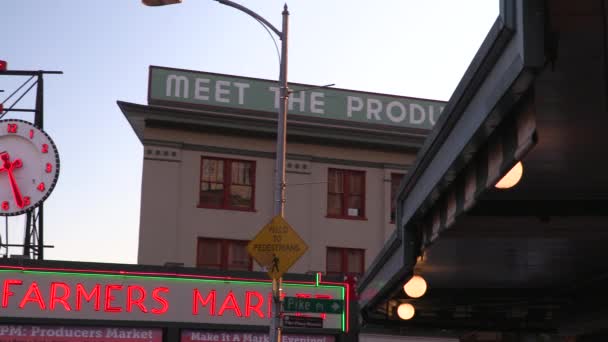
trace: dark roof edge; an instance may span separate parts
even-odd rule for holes
[[[493,116],[502,118],[510,109],[505,107],[514,105],[516,100],[532,82],[534,71],[543,67],[544,60],[543,47],[543,18],[538,10],[542,7],[542,0],[528,2],[523,0],[501,0],[499,15],[461,80],[444,111],[419,153],[417,160],[411,171],[401,184],[397,201],[397,236],[402,246],[409,246],[409,250],[403,249],[402,267],[398,273],[389,278],[375,279],[383,274],[385,266],[382,261],[389,260],[391,251],[398,250],[392,246],[396,243],[391,239],[391,248],[383,250],[374,261],[360,282],[359,291],[365,291],[371,284],[378,283],[386,284],[376,293],[387,293],[391,291],[392,280],[412,272],[419,252],[419,239],[414,232],[404,230],[420,212],[420,208],[425,204],[432,195],[431,191],[443,182],[458,162],[458,158],[466,149],[459,150],[460,146],[448,146],[447,141],[454,143],[455,137],[451,135],[456,127],[468,136],[459,137],[470,142],[476,137],[486,139],[494,124],[489,119]],[[485,112],[469,114],[467,109],[482,91],[491,95],[489,100],[497,100],[496,104],[484,103]],[[360,304],[365,312],[383,300],[379,294]],[[518,93],[495,113],[498,102],[509,93]],[[456,158],[453,164],[450,160],[436,160],[440,150],[444,157],[448,151]],[[469,132],[481,118],[485,118],[482,125],[469,136]],[[486,85],[486,78],[492,73],[499,73]],[[438,183],[428,184],[434,178],[441,173]],[[413,197],[415,203],[403,204],[406,200]],[[470,122],[462,123],[466,114]],[[424,184],[419,184],[421,178],[425,178]],[[431,162],[435,165],[434,169],[430,169]],[[446,163],[451,163],[443,172]],[[402,213],[407,208],[407,214]]]
[[[431,133],[418,153],[415,164],[402,182],[398,193],[403,194],[415,184],[430,162],[436,150],[446,138],[454,124],[461,115],[472,96],[481,86],[481,82],[489,72],[490,62],[494,64],[495,60],[490,61],[488,57],[496,54],[496,49],[502,52],[504,45],[499,47],[496,43],[500,38],[502,34],[511,34],[511,30],[507,29],[499,16],[493,25],[463,76]],[[395,232],[370,266],[359,284],[359,290],[362,291],[373,279],[380,270],[393,251],[397,250],[396,245],[403,243],[401,230],[398,226]]]
[[[413,172],[403,181],[399,190],[400,198],[405,197],[429,165],[438,150],[446,140],[455,125],[461,118],[474,95],[481,87],[484,80],[491,70],[507,43],[513,35],[513,31],[504,25],[503,21],[499,17],[494,24],[455,90],[438,121],[420,150],[419,149],[417,160],[413,167]]]
[[[137,104],[117,100],[117,104],[140,140],[143,144],[143,128],[147,125],[146,122],[156,122],[156,125],[165,125],[169,128],[174,128],[185,125],[192,129],[211,129],[215,128],[236,131],[257,132],[263,135],[273,135],[276,131],[276,115],[269,115],[261,112],[219,111],[211,107],[206,110],[201,110]],[[337,120],[321,120],[317,118],[295,117],[288,119],[288,139],[306,138],[312,140],[323,138],[327,141],[362,143],[368,144],[372,148],[411,151],[417,151],[422,145],[429,131],[420,129],[361,123],[344,123]]]
[[[118,106],[123,114],[124,117],[127,121],[131,127],[133,131],[140,141],[143,143],[144,139],[142,132],[135,127],[134,122],[134,121],[129,118],[128,114],[130,107],[131,103],[126,102],[118,100],[116,102]]]
[[[542,4],[544,0],[500,0],[500,14],[493,25],[467,69],[445,108],[419,152],[411,173],[403,180],[399,190],[400,200],[407,196],[420,177],[425,171],[436,154],[451,133],[456,123],[460,121],[471,101],[483,85],[486,79],[508,47],[517,30],[520,35],[527,34],[536,39],[519,38],[524,42],[518,42],[522,54],[521,59],[524,67],[543,65],[543,58],[528,51],[544,48],[532,45],[542,38],[534,35],[528,27],[535,28],[531,21],[526,15],[539,16],[534,10],[538,3]],[[497,85],[503,86],[504,79],[495,80]],[[522,16],[521,20],[518,24],[518,15]],[[513,86],[509,85],[506,90]],[[534,12],[530,14],[526,12]]]

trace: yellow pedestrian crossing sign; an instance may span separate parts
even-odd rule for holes
[[[305,253],[308,248],[306,244],[284,218],[277,214],[269,223],[264,226],[247,246],[247,251],[261,266],[266,268],[271,279],[278,279]]]

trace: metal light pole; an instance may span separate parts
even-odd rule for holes
[[[282,14],[282,28],[281,32],[261,16],[241,5],[228,0],[214,0],[220,3],[237,9],[250,15],[273,31],[281,40],[281,54],[279,80],[280,96],[278,115],[277,130],[275,178],[274,199],[274,216],[279,215],[284,216],[285,192],[285,163],[286,128],[287,104],[289,95],[287,78],[288,54],[288,22],[289,14],[287,4],[285,4]]]
[[[288,23],[289,13],[286,3],[282,13],[282,28],[280,37],[282,42],[279,80],[280,92],[279,110],[277,120],[277,133],[275,163],[276,165],[275,169],[274,216],[279,215],[284,218],[285,194],[285,170],[286,148],[286,131],[288,100],[289,95],[287,78],[288,54]],[[281,342],[281,306],[282,276],[278,279],[273,279],[273,315],[269,335],[271,342]]]
[[[270,22],[251,10],[241,5],[228,0],[214,0],[222,4],[235,8],[249,15],[274,32],[281,40],[280,72],[279,77],[280,97],[277,121],[277,132],[275,166],[275,177],[273,207],[274,216],[279,215],[284,218],[285,194],[285,170],[286,148],[286,129],[288,101],[289,94],[287,78],[288,62],[288,25],[289,13],[287,4],[284,5],[282,16],[282,27],[281,31],[274,27]],[[271,342],[281,342],[281,305],[282,277],[276,279],[272,278],[273,301],[271,325],[269,333]],[[156,6],[181,3],[181,0],[141,0],[145,5],[152,6]]]

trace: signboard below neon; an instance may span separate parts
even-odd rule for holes
[[[183,330],[181,334],[181,342],[270,342],[268,334],[264,333],[238,332],[234,331],[225,331],[193,330]],[[304,335],[282,334],[281,342],[334,342],[336,337],[329,335]]]
[[[115,274],[65,273],[16,270],[3,270],[0,266],[0,314],[5,317],[107,320],[204,323],[213,324],[230,324],[268,326],[271,315],[272,291],[270,282],[253,280],[236,280],[232,278],[198,276],[198,278],[180,277],[138,276],[125,273]],[[290,296],[297,296],[344,299],[346,289],[341,285],[292,283],[284,282],[284,294]],[[347,315],[322,315],[324,328],[347,330]]]
[[[333,88],[322,88],[312,85],[289,83],[290,93],[288,107],[288,114],[326,119],[425,129],[431,129],[436,122],[445,106],[445,102],[440,101],[341,89]],[[191,107],[201,105],[277,113],[279,106],[279,89],[276,81],[160,67],[150,66],[148,99],[149,104]]]
[[[137,328],[96,327],[45,326],[29,325],[0,325],[0,342],[79,342],[83,341],[94,342],[162,342],[162,329]]]

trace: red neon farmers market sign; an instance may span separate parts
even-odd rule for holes
[[[114,320],[252,325],[267,326],[272,315],[271,284],[267,281],[258,280],[154,273],[120,272],[46,269],[0,266],[0,316],[11,317]],[[294,283],[284,282],[284,296],[315,298],[348,300],[345,284],[337,283]],[[340,314],[309,314],[323,317],[323,328],[347,330],[347,310]]]

